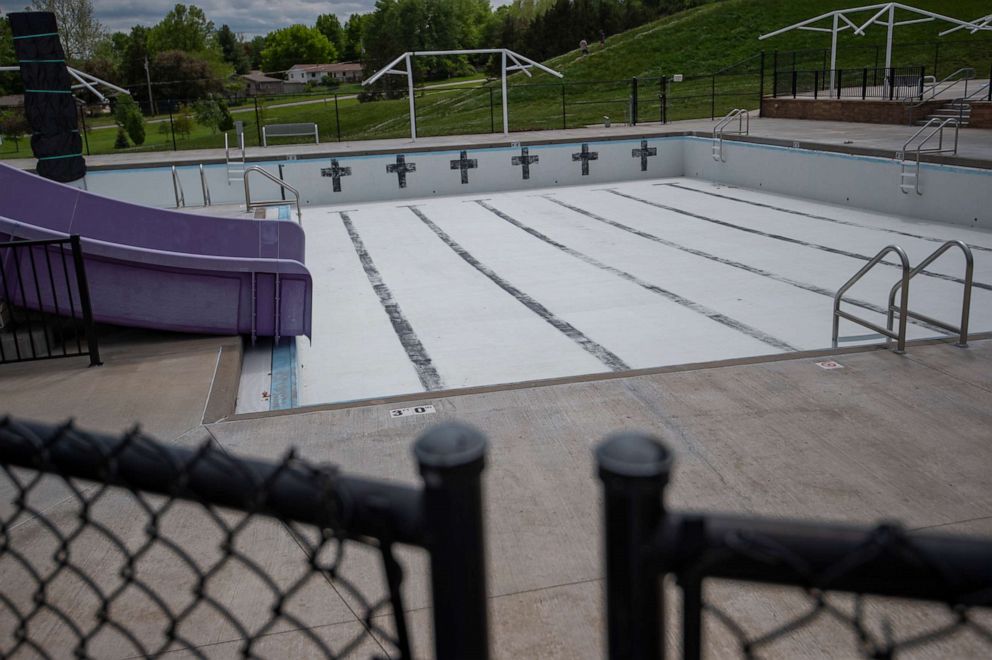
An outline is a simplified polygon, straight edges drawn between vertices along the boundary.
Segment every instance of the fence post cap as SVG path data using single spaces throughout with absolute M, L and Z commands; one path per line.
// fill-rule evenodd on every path
M 660 440 L 646 433 L 640 432 L 618 432 L 610 435 L 594 449 L 601 476 L 612 475 L 626 477 L 655 479 L 667 483 L 673 462 L 673 454 Z
M 415 442 L 413 449 L 414 455 L 422 468 L 450 468 L 468 465 L 483 458 L 487 447 L 487 442 L 483 434 L 475 428 L 460 422 L 445 422 L 430 429 Z

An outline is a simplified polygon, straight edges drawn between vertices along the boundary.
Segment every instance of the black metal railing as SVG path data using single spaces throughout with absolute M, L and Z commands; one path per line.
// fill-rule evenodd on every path
M 97 334 L 92 314 L 89 290 L 79 235 L 63 239 L 3 242 L 0 246 L 0 364 L 89 355 L 91 365 L 101 365 Z
M 412 657 L 413 639 L 404 595 L 400 545 L 427 549 L 429 554 L 431 603 L 434 645 L 437 658 L 487 658 L 486 569 L 480 489 L 487 442 L 476 430 L 453 424 L 436 427 L 417 440 L 413 449 L 422 479 L 419 487 L 344 474 L 332 466 L 311 464 L 290 452 L 276 463 L 236 457 L 209 441 L 194 449 L 159 443 L 135 431 L 117 437 L 85 432 L 68 425 L 52 426 L 7 419 L 0 420 L 0 463 L 9 483 L 0 483 L 12 502 L 0 505 L 0 656 L 85 657 L 156 656 L 170 650 L 184 650 L 199 658 L 216 653 L 249 657 Z
M 686 658 L 699 658 L 710 635 L 724 632 L 718 656 L 794 655 L 778 646 L 826 621 L 835 627 L 829 643 L 853 643 L 854 648 L 830 651 L 817 647 L 817 653 L 829 656 L 891 658 L 901 651 L 950 641 L 978 646 L 959 653 L 936 651 L 945 657 L 988 656 L 992 649 L 992 628 L 977 610 L 992 607 L 992 540 L 912 532 L 892 524 L 859 527 L 720 514 L 667 511 L 662 498 L 672 470 L 672 453 L 658 441 L 639 433 L 611 436 L 595 451 L 604 491 L 608 657 L 616 659 L 655 659 L 665 657 L 665 596 L 664 578 L 671 575 L 681 594 L 680 654 Z M 874 602 L 876 597 L 929 601 L 939 606 L 912 622 L 920 627 L 896 636 L 885 617 L 877 622 L 877 605 L 891 609 L 895 604 Z M 715 595 L 725 582 L 789 586 L 796 594 L 779 594 L 768 604 L 736 591 L 727 599 Z M 837 626 L 853 634 L 837 636 Z
M 925 91 L 926 67 L 922 66 L 875 68 L 864 67 L 855 69 L 774 71 L 772 78 L 772 97 L 848 98 L 855 99 L 902 100 L 921 97 Z

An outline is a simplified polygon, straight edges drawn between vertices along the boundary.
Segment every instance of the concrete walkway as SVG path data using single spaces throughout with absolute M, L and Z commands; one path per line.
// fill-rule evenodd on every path
M 870 523 L 882 519 L 900 520 L 909 528 L 992 535 L 992 371 L 992 341 L 985 339 L 963 350 L 948 344 L 914 345 L 904 357 L 885 350 L 837 353 L 842 369 L 825 370 L 816 365 L 822 356 L 735 363 L 600 380 L 587 380 L 450 395 L 424 395 L 437 414 L 395 419 L 388 412 L 411 401 L 233 418 L 193 429 L 178 440 L 187 444 L 211 438 L 233 453 L 276 460 L 293 444 L 307 460 L 335 462 L 345 470 L 413 484 L 419 483 L 409 448 L 413 439 L 441 419 L 460 419 L 485 431 L 490 443 L 485 481 L 492 641 L 497 658 L 603 658 L 601 504 L 590 450 L 607 432 L 638 428 L 659 435 L 676 453 L 674 480 L 667 497 L 670 507 Z M 339 642 L 360 631 L 354 596 L 312 583 L 289 604 L 312 633 Z M 707 592 L 753 627 L 771 627 L 802 608 L 802 600 L 762 590 L 724 587 Z M 425 555 L 403 551 L 406 576 L 404 596 L 417 658 L 431 655 L 430 609 Z M 304 557 L 286 530 L 274 525 L 252 526 L 238 549 L 282 580 Z M 769 651 L 777 657 L 852 656 L 854 635 L 828 620 L 788 637 Z M 265 586 L 239 570 L 219 574 L 210 592 L 218 602 L 249 619 L 272 599 Z M 219 540 L 215 524 L 194 510 L 181 509 L 171 530 L 197 560 L 210 561 Z M 205 611 L 189 623 L 186 636 L 212 656 L 236 654 L 239 639 L 228 624 Z M 925 629 L 949 616 L 938 608 L 894 606 L 885 609 L 899 638 Z M 353 550 L 345 574 L 367 598 L 382 593 L 381 570 L 372 554 Z M 202 415 L 202 390 L 185 401 L 147 401 L 133 413 L 144 418 L 167 406 L 186 418 L 158 426 L 166 434 Z M 154 569 L 156 581 L 171 599 L 191 587 L 189 571 L 165 553 Z M 279 625 L 264 642 L 270 654 L 301 657 L 313 651 L 302 632 Z M 104 502 L 111 530 L 129 539 L 140 533 L 142 514 L 118 498 Z M 976 637 L 961 637 L 929 650 L 937 657 L 975 657 L 982 652 Z M 717 625 L 707 627 L 711 657 L 727 657 L 736 647 Z M 133 627 L 138 632 L 157 630 L 153 610 L 136 602 Z M 10 405 L 16 387 L 7 386 L 2 401 L 17 414 L 39 414 L 29 395 Z M 101 638 L 100 656 L 121 658 L 127 648 Z M 191 359 L 183 363 L 202 386 L 208 367 Z M 52 628 L 49 648 L 64 648 L 65 626 Z M 84 564 L 90 571 L 117 570 L 96 556 Z M 136 394 L 104 390 L 102 405 Z M 60 405 L 42 416 L 55 419 L 71 412 Z M 217 348 L 199 341 L 201 363 Z M 126 374 L 136 386 L 140 361 Z M 184 351 L 172 360 L 193 358 Z M 43 552 L 41 545 L 20 550 Z
M 277 160 L 289 157 L 310 157 L 404 151 L 416 149 L 449 149 L 465 146 L 498 146 L 512 143 L 575 142 L 590 140 L 699 132 L 710 135 L 716 122 L 706 119 L 698 119 L 664 124 L 650 123 L 633 126 L 596 127 L 559 130 L 519 132 L 506 136 L 500 133 L 427 137 L 412 141 L 408 138 L 376 140 L 333 142 L 265 147 L 248 147 L 245 154 L 249 160 Z M 750 123 L 750 138 L 783 141 L 789 144 L 798 142 L 805 147 L 827 146 L 850 150 L 871 150 L 885 152 L 886 158 L 902 149 L 904 142 L 919 128 L 914 126 L 782 119 L 762 119 L 755 116 Z M 197 150 L 112 154 L 86 157 L 90 167 L 136 167 L 169 164 L 192 164 L 224 161 L 224 149 L 201 149 Z M 961 132 L 958 158 L 992 162 L 992 129 L 963 128 Z M 30 169 L 36 165 L 34 158 L 4 161 L 12 166 Z

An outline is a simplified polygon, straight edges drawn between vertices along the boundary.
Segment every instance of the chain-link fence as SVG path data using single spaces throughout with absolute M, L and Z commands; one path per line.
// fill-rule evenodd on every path
M 891 658 L 915 651 L 937 657 L 989 657 L 992 645 L 992 540 L 912 532 L 891 524 L 859 527 L 707 513 L 681 513 L 664 510 L 663 494 L 671 473 L 672 457 L 667 448 L 647 435 L 625 434 L 610 438 L 596 450 L 605 497 L 608 645 L 610 658 L 661 658 L 674 647 L 682 657 L 796 657 L 805 656 Z M 666 616 L 680 623 L 666 627 Z M 666 631 L 675 631 L 672 641 L 666 641 Z
M 0 657 L 146 657 L 181 650 L 196 657 L 412 657 L 414 648 L 430 649 L 429 630 L 417 639 L 408 620 L 409 610 L 433 605 L 435 656 L 446 658 L 484 658 L 488 654 L 480 481 L 486 442 L 473 430 L 455 425 L 439 426 L 415 442 L 414 451 L 423 480 L 422 488 L 347 475 L 332 466 L 311 464 L 291 452 L 275 463 L 235 457 L 210 441 L 192 449 L 155 442 L 136 430 L 119 437 L 84 432 L 69 425 L 51 426 L 0 419 L 0 494 Z M 421 570 L 423 557 L 403 546 L 426 548 L 430 570 Z

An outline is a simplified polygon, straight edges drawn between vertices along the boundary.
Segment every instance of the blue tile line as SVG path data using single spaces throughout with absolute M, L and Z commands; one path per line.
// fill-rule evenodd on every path
M 272 363 L 270 393 L 270 410 L 283 410 L 298 407 L 298 401 L 296 375 L 296 368 L 297 358 L 295 337 L 284 337 L 272 348 Z

